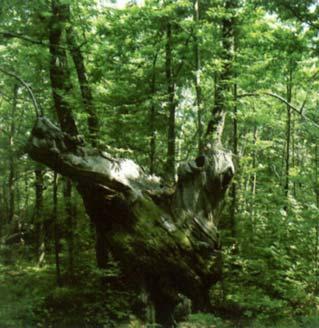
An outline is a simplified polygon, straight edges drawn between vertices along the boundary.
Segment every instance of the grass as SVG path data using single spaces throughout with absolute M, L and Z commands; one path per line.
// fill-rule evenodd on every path
M 0 328 L 17 328 L 34 327 L 40 324 L 37 320 L 37 316 L 34 311 L 44 298 L 50 288 L 54 286 L 54 276 L 48 267 L 39 268 L 25 265 L 16 265 L 4 266 L 0 264 Z
M 45 310 L 50 317 L 52 315 L 58 317 L 58 309 L 46 309 L 44 305 L 48 295 L 56 296 L 57 292 L 61 293 L 64 289 L 56 289 L 54 270 L 53 266 L 46 266 L 39 268 L 36 266 L 30 266 L 30 263 L 25 263 L 5 265 L 0 263 L 0 328 L 18 328 L 49 327 L 42 319 L 46 317 Z M 225 320 L 212 314 L 195 313 L 189 316 L 187 322 L 180 323 L 179 328 L 275 328 L 319 328 L 319 315 L 315 315 L 311 317 L 289 318 L 274 322 L 256 319 L 248 321 L 247 319 L 238 320 Z M 137 328 L 146 326 L 134 320 L 122 327 Z M 60 299 L 64 301 L 63 308 L 68 307 L 67 303 L 74 303 L 74 299 L 68 299 L 65 295 Z M 75 308 L 73 316 L 82 317 L 84 313 L 78 313 Z M 71 317 L 65 317 L 65 322 L 72 322 Z M 89 301 L 84 298 L 83 299 L 84 305 Z M 73 295 L 67 290 L 66 295 Z M 63 326 L 69 328 L 68 323 Z M 104 309 L 100 309 L 102 314 Z M 124 310 L 121 305 L 120 309 Z M 95 293 L 93 289 L 91 293 Z

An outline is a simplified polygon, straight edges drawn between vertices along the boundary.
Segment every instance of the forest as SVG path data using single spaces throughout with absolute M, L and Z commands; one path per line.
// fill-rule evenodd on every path
M 50 327 L 55 328 L 143 328 L 319 327 L 319 147 L 317 143 L 319 136 L 319 1 L 313 0 L 0 0 L 0 328 Z

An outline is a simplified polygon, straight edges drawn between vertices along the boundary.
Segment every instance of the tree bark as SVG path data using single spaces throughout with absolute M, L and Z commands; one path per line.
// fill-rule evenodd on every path
M 46 249 L 45 244 L 45 230 L 44 226 L 43 207 L 43 190 L 44 188 L 43 171 L 39 164 L 34 171 L 35 177 L 35 214 L 35 219 L 36 243 L 36 247 L 38 258 L 38 266 L 42 266 L 44 262 Z
M 88 79 L 83 55 L 80 47 L 78 46 L 74 29 L 73 30 L 70 14 L 70 6 L 68 6 L 68 21 L 69 23 L 66 29 L 66 37 L 68 46 L 75 66 L 80 87 L 81 94 L 84 108 L 88 116 L 87 120 L 89 133 L 89 139 L 93 146 L 97 145 L 96 143 L 98 139 L 99 131 L 99 122 L 94 105 L 92 91 Z
M 67 238 L 68 260 L 68 271 L 70 278 L 71 282 L 73 281 L 74 273 L 74 219 L 73 214 L 74 216 L 72 197 L 72 183 L 70 179 L 65 179 L 64 190 L 65 210 L 67 229 Z
M 156 103 L 154 98 L 156 93 L 156 65 L 158 54 L 159 53 L 156 53 L 153 59 L 152 68 L 151 88 L 152 104 L 151 102 L 150 113 L 150 120 L 149 118 L 150 126 L 150 157 L 149 155 L 150 162 L 149 167 L 150 171 L 150 175 L 155 173 L 155 166 L 156 144 L 156 130 L 155 126 L 156 114 L 156 107 L 155 103 Z
M 234 42 L 235 24 L 234 11 L 237 6 L 238 0 L 226 0 L 224 3 L 225 14 L 221 22 L 221 44 L 222 42 L 221 58 L 223 61 L 223 67 L 220 73 L 216 73 L 215 78 L 215 94 L 214 105 L 212 111 L 212 117 L 207 130 L 206 135 L 212 135 L 212 140 L 215 148 L 218 147 L 220 148 L 222 144 L 222 137 L 225 121 L 225 114 L 230 110 L 231 90 L 233 73 L 232 66 L 234 51 Z
M 13 87 L 13 102 L 11 108 L 11 115 L 9 135 L 8 145 L 9 147 L 9 166 L 8 189 L 8 196 L 9 200 L 8 213 L 8 222 L 12 224 L 15 212 L 15 163 L 13 147 L 14 147 L 14 141 L 16 126 L 16 117 L 15 117 L 17 105 L 18 90 L 18 86 L 15 84 Z
M 3 222 L 7 222 L 8 221 L 8 217 L 7 213 L 9 212 L 8 195 L 8 190 L 6 181 L 4 180 L 2 185 L 1 187 L 2 191 L 3 209 L 3 213 L 5 213 L 5 216 L 3 218 Z
M 105 267 L 107 262 L 107 251 L 111 252 L 113 257 L 119 262 L 126 279 L 137 286 L 146 286 L 158 314 L 158 318 L 164 326 L 171 327 L 172 310 L 177 298 L 178 293 L 182 293 L 204 308 L 208 305 L 202 303 L 209 298 L 204 296 L 217 278 L 217 239 L 218 209 L 234 173 L 234 169 L 230 153 L 220 150 L 208 152 L 189 162 L 183 163 L 178 170 L 178 180 L 176 186 L 170 189 L 166 188 L 158 177 L 146 175 L 142 169 L 131 160 L 114 158 L 109 154 L 93 148 L 84 147 L 79 140 L 63 132 L 45 118 L 40 117 L 33 129 L 27 150 L 33 159 L 43 163 L 59 173 L 69 177 L 75 182 L 84 202 L 88 214 L 96 228 L 97 234 L 97 259 L 100 267 Z M 164 303 L 173 305 L 164 309 Z M 168 292 L 160 297 L 164 290 Z
M 52 10 L 52 15 L 49 32 L 49 39 L 51 59 L 50 62 L 50 78 L 55 108 L 61 128 L 66 132 L 73 136 L 78 134 L 77 129 L 71 110 L 71 108 L 66 99 L 66 95 L 71 92 L 72 87 L 65 48 L 61 46 L 66 23 L 68 19 L 68 4 L 61 4 L 59 0 L 52 0 L 51 4 Z
M 53 183 L 53 189 L 52 198 L 53 202 L 52 215 L 52 219 L 54 227 L 54 248 L 55 260 L 56 282 L 57 286 L 61 286 L 62 284 L 61 274 L 60 253 L 60 238 L 58 218 L 58 184 L 57 179 L 58 177 L 56 172 L 54 172 Z
M 251 238 L 254 234 L 255 220 L 256 212 L 256 201 L 255 203 L 256 197 L 257 177 L 256 168 L 257 170 L 257 155 L 258 155 L 256 147 L 258 139 L 258 128 L 256 123 L 255 122 L 253 133 L 253 142 L 254 148 L 252 156 L 252 169 L 253 173 L 250 177 L 251 201 L 250 199 L 250 236 Z
M 236 230 L 236 220 L 237 198 L 237 183 L 234 181 L 232 182 L 230 195 L 231 195 L 230 219 L 230 223 L 231 233 L 232 238 L 235 239 L 237 235 Z M 233 107 L 233 119 L 232 123 L 233 127 L 233 132 L 232 141 L 233 147 L 232 151 L 235 156 L 238 156 L 238 131 L 237 110 L 237 84 L 234 84 L 233 87 L 234 109 Z
M 287 109 L 286 130 L 286 142 L 285 163 L 285 172 L 284 193 L 286 201 L 285 209 L 287 212 L 288 206 L 288 198 L 289 192 L 290 174 L 289 172 L 290 168 L 290 159 L 291 137 L 291 118 L 292 112 L 290 106 L 287 105 Z M 286 95 L 287 102 L 290 103 L 292 98 L 292 69 L 291 64 L 290 62 L 288 69 L 288 74 L 286 88 L 287 88 Z
M 201 154 L 204 149 L 204 145 L 202 137 L 203 135 L 202 110 L 203 112 L 202 105 L 202 100 L 201 77 L 201 56 L 199 42 L 197 34 L 199 30 L 200 8 L 200 0 L 194 0 L 193 11 L 193 18 L 196 25 L 196 30 L 194 38 L 194 45 L 195 67 L 195 76 L 194 80 L 195 84 L 196 99 L 197 113 L 197 122 L 198 144 L 198 153 Z
M 175 179 L 175 164 L 176 144 L 176 140 L 175 113 L 176 109 L 175 94 L 175 87 L 173 70 L 172 55 L 173 38 L 172 35 L 172 25 L 168 21 L 166 29 L 166 53 L 165 57 L 166 73 L 167 86 L 168 106 L 168 129 L 167 158 L 166 167 L 168 178 L 174 181 Z
M 296 121 L 295 114 L 292 110 L 291 117 L 291 158 L 291 167 L 294 168 L 295 168 L 296 164 L 296 140 L 295 136 L 296 126 Z M 293 181 L 293 195 L 296 199 L 297 196 L 296 183 L 297 182 Z

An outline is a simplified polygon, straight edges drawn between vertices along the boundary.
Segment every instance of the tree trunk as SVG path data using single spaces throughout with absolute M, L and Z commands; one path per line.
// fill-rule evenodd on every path
M 230 223 L 231 235 L 233 239 L 235 239 L 237 235 L 236 230 L 236 220 L 237 198 L 237 183 L 234 181 L 232 182 L 230 195 L 231 195 L 230 217 Z M 232 138 L 233 150 L 233 154 L 238 157 L 238 138 L 237 105 L 237 84 L 234 84 L 233 89 L 234 106 L 233 111 L 233 134 Z
M 108 251 L 119 262 L 126 279 L 137 286 L 146 286 L 155 305 L 158 319 L 168 327 L 173 327 L 170 320 L 178 293 L 184 294 L 196 304 L 203 303 L 203 297 L 216 279 L 217 230 L 218 218 L 216 213 L 234 173 L 231 154 L 220 150 L 207 152 L 194 160 L 181 165 L 178 170 L 178 180 L 175 188 L 167 189 L 157 177 L 146 175 L 142 169 L 131 160 L 114 158 L 110 155 L 94 148 L 84 147 L 79 140 L 63 132 L 45 118 L 40 117 L 33 129 L 27 150 L 33 159 L 43 163 L 60 173 L 71 178 L 75 182 L 84 202 L 88 214 L 96 228 L 97 236 L 97 259 L 100 267 L 106 267 Z M 208 304 L 202 304 L 203 309 Z M 159 296 L 166 291 L 162 298 Z
M 56 280 L 57 286 L 61 286 L 62 284 L 61 276 L 60 253 L 60 238 L 58 218 L 58 191 L 57 174 L 58 173 L 54 172 L 53 183 L 53 195 L 52 193 L 53 199 L 52 218 L 54 229 L 54 244 L 55 262 L 56 276 Z
M 24 176 L 24 202 L 23 207 L 26 212 L 29 207 L 29 179 L 28 174 L 25 173 Z
M 291 108 L 287 104 L 287 111 L 286 132 L 286 142 L 285 163 L 285 172 L 284 193 L 286 201 L 285 209 L 287 212 L 288 208 L 288 198 L 289 192 L 290 172 L 289 174 L 290 166 L 290 161 L 291 129 L 291 118 L 292 112 Z M 292 95 L 292 72 L 291 63 L 290 63 L 288 68 L 287 87 L 286 98 L 288 103 L 291 103 Z
M 13 147 L 14 147 L 14 141 L 16 126 L 16 116 L 15 118 L 17 104 L 18 90 L 18 86 L 15 84 L 13 87 L 13 101 L 11 109 L 11 115 L 9 135 L 8 145 L 9 147 L 9 166 L 8 189 L 8 196 L 9 200 L 8 213 L 8 222 L 12 224 L 15 212 L 15 163 Z
M 291 154 L 291 167 L 294 168 L 295 168 L 296 164 L 296 140 L 295 136 L 296 126 L 296 121 L 295 114 L 293 111 L 291 114 Z M 293 181 L 293 195 L 295 199 L 297 197 L 296 190 L 296 183 L 297 182 Z
M 52 0 L 51 4 L 52 8 L 52 14 L 49 32 L 50 54 L 51 54 L 50 67 L 50 78 L 55 108 L 61 128 L 72 136 L 76 136 L 78 134 L 76 125 L 72 115 L 71 108 L 66 99 L 66 95 L 71 92 L 72 87 L 68 65 L 66 52 L 62 41 L 65 28 L 68 18 L 68 11 L 69 9 L 67 4 L 63 4 L 58 0 Z
M 66 30 L 66 37 L 68 46 L 75 66 L 80 87 L 81 94 L 84 108 L 88 116 L 87 120 L 89 132 L 89 139 L 93 146 L 97 145 L 96 143 L 98 138 L 99 130 L 99 122 L 94 105 L 92 92 L 87 76 L 86 69 L 83 56 L 80 48 L 77 43 L 75 32 L 72 26 L 70 11 L 70 6 L 68 6 L 68 20 L 69 24 Z
M 35 211 L 34 215 L 35 219 L 36 243 L 36 247 L 38 258 L 38 266 L 42 266 L 44 262 L 46 249 L 45 244 L 45 231 L 44 227 L 43 206 L 43 190 L 44 188 L 43 171 L 39 164 L 34 171 L 35 177 Z
M 225 13 L 221 23 L 221 40 L 222 46 L 221 57 L 223 61 L 223 68 L 220 73 L 216 73 L 215 78 L 215 96 L 214 105 L 212 111 L 212 118 L 209 124 L 206 135 L 212 134 L 214 147 L 217 148 L 221 148 L 222 142 L 222 137 L 225 121 L 226 112 L 230 109 L 231 91 L 233 73 L 232 66 L 234 51 L 234 45 L 235 21 L 234 10 L 237 6 L 238 0 L 226 0 L 224 4 Z
M 256 203 L 255 201 L 256 197 L 257 177 L 256 168 L 257 170 L 257 149 L 256 149 L 258 138 L 258 128 L 256 122 L 255 124 L 253 134 L 254 148 L 252 156 L 252 169 L 253 173 L 250 177 L 251 201 L 250 202 L 250 237 L 252 238 L 254 234 L 255 221 L 256 213 Z
M 150 115 L 150 120 L 149 118 L 150 126 L 150 165 L 149 163 L 150 174 L 154 174 L 155 172 L 155 165 L 156 143 L 156 130 L 155 126 L 156 114 L 155 96 L 156 92 L 156 65 L 158 54 L 158 52 L 154 57 L 152 67 L 151 89 L 152 103 L 151 102 Z
M 202 101 L 201 78 L 201 57 L 198 37 L 197 34 L 199 30 L 200 8 L 200 0 L 194 0 L 194 6 L 193 11 L 194 21 L 196 25 L 196 30 L 194 38 L 194 45 L 195 67 L 195 77 L 194 81 L 195 83 L 196 101 L 197 111 L 197 122 L 198 144 L 198 153 L 200 154 L 204 151 L 204 146 L 202 136 L 203 135 L 202 114 L 203 109 L 202 108 Z
M 167 23 L 166 38 L 166 57 L 165 57 L 167 88 L 168 104 L 168 134 L 167 155 L 167 159 L 166 168 L 169 180 L 175 181 L 175 166 L 176 144 L 176 140 L 175 113 L 176 109 L 175 94 L 175 87 L 173 70 L 172 55 L 173 38 L 172 37 L 172 26 L 170 22 Z
M 72 183 L 70 179 L 66 179 L 65 181 L 64 190 L 65 210 L 67 230 L 67 238 L 68 260 L 68 273 L 70 277 L 71 282 L 73 281 L 74 273 L 74 220 L 73 215 L 74 215 L 72 199 Z
M 1 185 L 2 190 L 3 206 L 3 213 L 5 213 L 5 218 L 4 216 L 3 220 L 5 223 L 8 219 L 8 217 L 7 213 L 9 212 L 8 199 L 8 192 L 7 183 L 4 179 L 2 186 Z

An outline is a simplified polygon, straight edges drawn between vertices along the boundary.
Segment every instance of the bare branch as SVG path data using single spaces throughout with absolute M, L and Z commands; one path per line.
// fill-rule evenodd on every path
M 36 115 L 37 117 L 42 116 L 43 116 L 43 112 L 41 108 L 40 108 L 32 91 L 28 84 L 20 77 L 16 74 L 12 72 L 10 72 L 0 67 L 0 71 L 6 75 L 13 77 L 21 83 L 27 90 L 31 98 L 33 105 L 35 109 Z
M 2 36 L 4 38 L 10 39 L 15 38 L 28 42 L 34 44 L 46 47 L 49 47 L 49 43 L 41 40 L 37 40 L 29 37 L 21 33 L 12 32 L 8 31 L 0 31 L 0 36 Z M 59 45 L 57 46 L 60 48 L 67 49 L 67 47 Z
M 48 46 L 48 44 L 40 40 L 36 40 L 22 34 L 23 33 L 18 33 L 7 31 L 0 31 L 0 36 L 4 37 L 5 38 L 11 39 L 12 38 L 17 38 L 31 43 L 46 46 Z
M 268 96 L 275 98 L 279 100 L 285 104 L 299 115 L 306 120 L 307 120 L 312 123 L 312 124 L 318 128 L 319 128 L 319 126 L 315 121 L 303 114 L 303 109 L 305 104 L 305 100 L 303 103 L 300 109 L 290 103 L 284 98 L 281 96 L 271 92 L 254 92 L 252 93 L 248 93 L 240 94 L 236 97 L 238 98 L 251 97 L 260 97 L 265 95 Z

